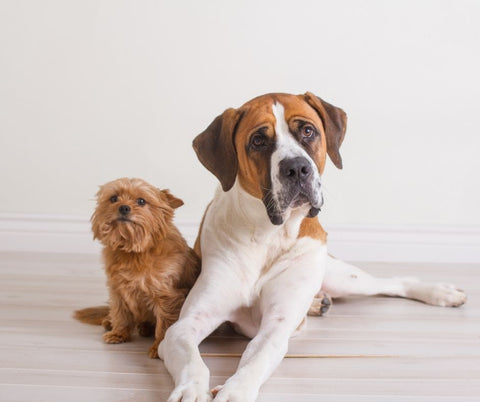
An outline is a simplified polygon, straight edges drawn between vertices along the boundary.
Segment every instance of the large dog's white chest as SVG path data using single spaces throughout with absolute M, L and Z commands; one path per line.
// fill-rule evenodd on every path
M 317 240 L 307 237 L 299 238 L 299 229 L 308 207 L 291 211 L 282 226 L 275 226 L 270 223 L 262 203 L 244 191 L 239 185 L 235 184 L 229 192 L 225 193 L 219 189 L 206 215 L 203 229 L 201 235 L 201 243 L 208 246 L 202 248 L 203 270 L 214 271 L 220 269 L 217 264 L 207 263 L 211 259 L 220 259 L 224 261 L 231 261 L 230 272 L 222 272 L 220 275 L 237 276 L 239 283 L 238 289 L 242 290 L 243 301 L 244 305 L 252 305 L 260 293 L 264 285 L 288 269 L 295 271 L 296 259 L 301 259 L 307 254 L 316 254 L 320 260 L 326 253 L 326 247 Z M 319 281 L 313 286 L 318 289 L 320 285 L 323 274 L 322 264 L 317 264 L 317 276 L 306 280 L 307 284 Z M 216 277 L 215 272 L 210 273 Z

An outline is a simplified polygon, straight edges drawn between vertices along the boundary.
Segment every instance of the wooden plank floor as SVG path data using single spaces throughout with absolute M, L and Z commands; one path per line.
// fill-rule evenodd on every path
M 388 298 L 358 298 L 336 301 L 329 315 L 321 318 L 310 317 L 306 331 L 290 341 L 289 353 L 319 354 L 332 357 L 312 359 L 285 359 L 261 390 L 259 402 L 339 401 L 480 401 L 480 265 L 459 265 L 423 264 L 400 266 L 396 264 L 360 263 L 361 267 L 377 275 L 414 275 L 430 280 L 451 281 L 467 291 L 469 298 L 467 305 L 452 309 L 433 307 L 411 301 Z M 101 340 L 102 328 L 79 323 L 72 319 L 73 309 L 102 304 L 107 300 L 105 280 L 100 261 L 96 256 L 2 253 L 0 260 L 0 401 L 165 401 L 173 384 L 161 361 L 149 359 L 146 353 L 153 339 L 135 338 L 133 342 L 119 345 L 106 345 Z M 245 339 L 223 328 L 200 345 L 203 353 L 241 352 L 247 343 Z M 239 358 L 208 357 L 205 361 L 211 371 L 211 386 L 222 384 L 235 370 Z

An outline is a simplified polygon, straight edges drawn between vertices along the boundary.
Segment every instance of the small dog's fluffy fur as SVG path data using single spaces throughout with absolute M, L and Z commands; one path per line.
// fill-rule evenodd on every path
M 185 298 L 197 278 L 200 267 L 200 260 L 184 239 L 172 222 L 175 209 L 183 205 L 183 201 L 175 197 L 167 190 L 160 190 L 140 179 L 122 178 L 103 185 L 97 194 L 97 206 L 91 220 L 94 237 L 104 245 L 103 256 L 110 295 L 110 307 L 94 307 L 76 311 L 74 316 L 81 321 L 98 325 L 102 324 L 107 330 L 103 336 L 105 343 L 119 343 L 129 341 L 136 326 L 141 336 L 155 335 L 155 341 L 149 352 L 149 356 L 153 358 L 158 357 L 157 348 L 168 327 L 176 321 Z

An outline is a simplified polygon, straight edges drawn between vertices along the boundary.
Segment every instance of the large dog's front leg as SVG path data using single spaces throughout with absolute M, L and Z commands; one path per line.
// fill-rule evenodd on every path
M 279 262 L 279 264 L 290 264 L 289 268 L 283 271 L 267 282 L 262 288 L 257 307 L 262 317 L 260 327 L 257 334 L 248 345 L 240 361 L 237 371 L 224 385 L 215 388 L 213 392 L 218 392 L 214 400 L 216 402 L 251 402 L 256 400 L 260 387 L 269 377 L 281 361 L 287 352 L 289 338 L 296 330 L 304 319 L 318 287 L 322 281 L 325 263 L 325 256 L 322 251 L 294 257 L 287 255 L 284 261 Z
M 160 344 L 158 350 L 159 357 L 163 360 L 167 369 L 173 378 L 175 387 L 167 402 L 207 402 L 212 400 L 209 384 L 209 371 L 202 359 L 198 347 L 199 343 L 222 323 L 228 319 L 228 314 L 233 309 L 232 302 L 237 299 L 231 295 L 235 292 L 235 281 L 221 274 L 230 272 L 223 267 L 217 275 L 210 275 L 206 272 L 202 273 L 187 297 L 181 311 L 179 320 L 168 329 L 163 340 Z M 204 263 L 204 267 L 209 263 Z
M 161 342 L 158 350 L 160 358 L 164 360 L 165 365 L 174 380 L 175 387 L 167 402 L 207 402 L 211 401 L 211 395 L 209 389 L 209 370 L 201 358 L 198 346 L 202 339 L 212 332 L 214 325 L 208 327 L 204 325 L 198 326 L 199 322 L 193 318 L 187 318 L 181 319 L 167 330 L 164 340 Z
M 262 321 L 262 326 L 255 338 L 250 341 L 243 355 L 236 373 L 230 378 L 226 382 L 223 386 L 216 386 L 212 392 L 217 393 L 214 402 L 252 402 L 256 400 L 260 387 L 268 378 L 284 357 L 287 351 L 289 338 L 297 326 L 293 324 L 293 320 L 287 319 L 279 315 Z

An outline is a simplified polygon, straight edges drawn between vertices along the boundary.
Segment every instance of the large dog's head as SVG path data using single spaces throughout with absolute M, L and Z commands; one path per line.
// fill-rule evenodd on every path
M 214 120 L 206 130 L 195 138 L 193 145 L 201 163 L 218 178 L 224 191 L 229 191 L 237 179 L 243 189 L 253 196 L 262 199 L 271 222 L 276 225 L 282 224 L 287 210 L 309 205 L 308 216 L 312 217 L 317 215 L 323 202 L 320 178 L 324 168 L 327 153 L 338 168 L 342 168 L 342 161 L 339 150 L 345 134 L 346 124 L 346 114 L 340 109 L 307 92 L 305 95 L 269 94 L 255 98 L 237 109 L 228 109 Z

